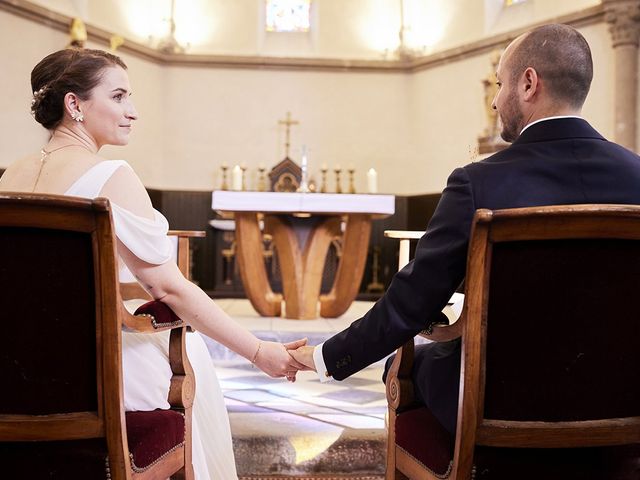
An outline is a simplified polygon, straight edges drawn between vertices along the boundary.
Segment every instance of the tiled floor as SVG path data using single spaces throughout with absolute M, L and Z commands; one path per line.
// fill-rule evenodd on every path
M 386 402 L 384 386 L 381 381 L 382 361 L 341 382 L 320 383 L 315 372 L 299 372 L 296 383 L 268 377 L 243 359 L 211 341 L 207 341 L 224 393 L 231 423 L 238 472 L 241 477 L 267 475 L 324 475 L 359 474 L 363 476 L 380 476 L 384 475 L 385 425 Z M 216 302 L 235 319 L 251 330 L 260 338 L 285 342 L 304 336 L 309 337 L 309 344 L 317 344 L 347 326 L 371 307 L 371 302 L 355 302 L 345 315 L 337 319 L 295 320 L 259 317 L 246 300 L 231 300 L 223 299 Z

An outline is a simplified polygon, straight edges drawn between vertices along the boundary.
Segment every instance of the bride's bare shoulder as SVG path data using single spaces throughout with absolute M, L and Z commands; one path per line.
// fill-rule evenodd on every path
M 0 191 L 21 191 L 28 186 L 27 181 L 31 179 L 34 170 L 39 167 L 39 156 L 37 153 L 33 153 L 15 161 L 9 165 L 0 178 Z
M 153 208 L 147 192 L 141 180 L 131 168 L 123 165 L 117 169 L 105 184 L 101 191 L 100 195 L 108 198 L 123 208 L 137 215 L 151 219 L 154 218 Z

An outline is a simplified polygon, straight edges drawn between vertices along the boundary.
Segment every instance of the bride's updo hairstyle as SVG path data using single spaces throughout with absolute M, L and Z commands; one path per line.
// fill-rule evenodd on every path
M 126 70 L 126 64 L 118 57 L 105 51 L 88 49 L 71 49 L 58 50 L 47 56 L 38 63 L 31 72 L 31 85 L 33 93 L 31 112 L 36 121 L 48 129 L 55 129 L 63 119 L 64 111 L 64 98 L 67 93 L 71 92 L 75 94 L 82 100 L 88 100 L 91 90 L 99 84 L 104 70 L 109 67 L 119 66 Z

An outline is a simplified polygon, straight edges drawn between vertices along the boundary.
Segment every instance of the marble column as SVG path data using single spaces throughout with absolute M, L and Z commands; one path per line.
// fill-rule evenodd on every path
M 632 150 L 637 152 L 637 107 L 638 85 L 638 51 L 640 40 L 640 0 L 602 0 L 605 11 L 605 20 L 609 25 L 614 53 L 615 72 L 614 113 L 614 136 L 616 142 Z

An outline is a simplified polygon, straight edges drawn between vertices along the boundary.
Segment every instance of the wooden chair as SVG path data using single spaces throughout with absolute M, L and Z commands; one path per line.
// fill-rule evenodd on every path
M 640 321 L 636 319 L 635 300 L 640 282 L 640 206 L 573 205 L 476 212 L 468 253 L 465 304 L 461 318 L 450 326 L 435 326 L 427 337 L 440 342 L 461 337 L 462 355 L 456 438 L 447 432 L 426 407 L 415 406 L 410 372 L 414 346 L 411 341 L 398 350 L 387 379 L 389 422 L 387 479 L 401 478 L 422 479 L 640 479 Z
M 151 302 L 138 309 L 142 316 L 131 316 L 124 308 L 119 294 L 115 243 L 109 204 L 106 199 L 91 200 L 49 195 L 17 194 L 0 194 L 0 248 L 3 258 L 0 268 L 0 294 L 4 330 L 0 338 L 0 477 L 20 479 L 138 479 L 193 478 L 191 459 L 191 407 L 195 389 L 193 374 L 186 355 L 184 323 L 162 302 Z M 168 400 L 173 409 L 148 412 L 125 412 L 123 406 L 123 387 L 121 345 L 121 328 L 151 333 L 170 329 L 170 362 L 173 374 Z

